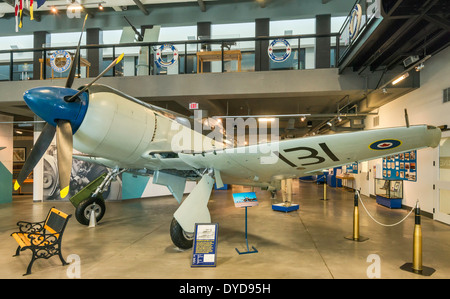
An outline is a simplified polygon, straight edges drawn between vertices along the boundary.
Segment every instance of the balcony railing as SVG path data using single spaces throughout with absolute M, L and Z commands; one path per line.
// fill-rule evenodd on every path
M 354 5 L 352 9 L 345 20 L 339 31 L 340 45 L 340 50 L 339 54 L 338 65 L 342 61 L 349 52 L 353 45 L 357 43 L 359 38 L 368 30 L 370 24 L 376 19 L 381 18 L 380 6 L 380 1 L 376 0 L 372 2 L 368 2 L 367 0 L 356 0 Z
M 142 42 L 118 44 L 86 45 L 81 46 L 80 57 L 76 63 L 76 73 L 79 78 L 94 77 L 109 65 L 120 54 L 125 53 L 124 59 L 104 76 L 135 76 L 187 74 L 212 72 L 214 73 L 312 69 L 316 67 L 316 52 L 323 53 L 323 49 L 317 49 L 316 39 L 329 38 L 330 43 L 326 47 L 329 53 L 330 68 L 335 67 L 339 57 L 341 49 L 339 32 L 325 35 L 312 34 L 247 38 L 209 39 L 163 42 Z M 55 47 L 45 47 L 37 49 L 13 49 L 0 51 L 0 81 L 37 80 L 64 78 L 68 75 L 67 59 L 54 54 L 69 53 L 72 58 L 76 50 L 76 45 Z

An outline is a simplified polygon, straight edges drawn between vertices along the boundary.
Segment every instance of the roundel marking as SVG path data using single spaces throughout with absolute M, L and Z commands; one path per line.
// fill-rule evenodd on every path
M 50 57 L 50 65 L 53 70 L 57 72 L 62 73 L 68 70 L 71 65 L 72 61 L 72 57 L 71 56 L 67 51 L 63 50 L 56 50 Z M 62 60 L 58 62 L 61 63 L 59 62 L 63 61 L 64 65 L 57 65 L 57 60 Z
M 168 67 L 172 65 L 177 62 L 178 58 L 178 51 L 176 47 L 174 45 L 170 44 L 162 44 L 157 50 L 155 56 L 156 54 L 156 62 L 159 66 L 164 67 Z M 167 61 L 164 61 L 162 58 L 162 53 L 164 50 L 168 50 L 172 52 L 173 56 L 171 60 Z
M 370 149 L 375 150 L 387 150 L 395 148 L 401 145 L 403 143 L 399 140 L 393 139 L 384 139 L 371 143 L 369 146 Z
M 281 39 L 276 39 L 272 41 L 269 45 L 268 50 L 268 54 L 271 60 L 275 62 L 283 62 L 287 60 L 291 54 L 292 49 L 289 43 L 286 39 L 282 39 L 280 38 Z M 284 45 L 285 49 L 285 53 L 281 56 L 276 56 L 273 51 L 275 46 L 275 45 L 280 44 Z

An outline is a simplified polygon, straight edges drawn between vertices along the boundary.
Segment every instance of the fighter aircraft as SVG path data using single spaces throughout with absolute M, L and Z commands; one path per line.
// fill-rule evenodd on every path
M 220 187 L 225 183 L 259 187 L 271 191 L 280 190 L 280 180 L 315 174 L 325 169 L 426 147 L 437 147 L 442 132 L 435 127 L 423 125 L 373 130 L 282 140 L 273 140 L 269 143 L 240 146 L 224 147 L 225 142 L 193 129 L 187 117 L 146 103 L 105 85 L 93 84 L 121 59 L 122 55 L 112 62 L 110 66 L 90 83 L 76 90 L 72 88 L 76 66 L 71 67 L 65 87 L 40 87 L 27 90 L 23 97 L 30 109 L 46 123 L 30 155 L 19 174 L 15 188 L 19 187 L 41 158 L 56 134 L 58 166 L 62 198 L 66 196 L 69 188 L 73 149 L 83 153 L 75 158 L 100 164 L 113 169 L 104 180 L 103 185 L 122 172 L 129 171 L 153 175 L 153 183 L 166 185 L 180 204 L 173 216 L 170 232 L 173 243 L 180 248 L 191 248 L 195 223 L 207 223 L 212 221 L 207 205 L 214 182 Z M 102 217 L 106 206 L 98 196 L 99 188 L 76 208 L 77 220 L 87 225 L 89 215 L 86 211 L 97 205 L 102 210 L 95 214 Z M 197 184 L 189 195 L 182 201 L 184 188 L 187 180 L 197 180 Z M 78 61 L 81 37 L 73 61 Z

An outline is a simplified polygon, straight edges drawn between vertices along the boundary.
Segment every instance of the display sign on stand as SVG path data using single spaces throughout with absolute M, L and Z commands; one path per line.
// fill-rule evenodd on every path
M 196 224 L 195 227 L 192 264 L 191 267 L 216 267 L 216 258 L 218 227 L 218 223 L 206 223 L 204 224 Z
M 253 251 L 249 249 L 247 234 L 247 209 L 248 207 L 257 206 L 258 204 L 255 192 L 247 192 L 243 193 L 234 193 L 233 196 L 235 207 L 239 207 L 240 208 L 244 207 L 245 209 L 245 237 L 247 249 L 247 251 L 241 252 L 236 248 L 236 250 L 240 255 L 242 254 L 257 253 L 257 249 L 253 246 L 252 247 Z

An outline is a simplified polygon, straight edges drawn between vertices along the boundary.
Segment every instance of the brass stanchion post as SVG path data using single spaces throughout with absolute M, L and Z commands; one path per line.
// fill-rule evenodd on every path
M 358 190 L 355 190 L 354 201 L 353 221 L 353 235 L 351 236 L 345 237 L 346 239 L 356 241 L 358 242 L 362 242 L 368 240 L 368 238 L 360 236 L 359 233 L 359 217 L 358 198 Z
M 421 219 L 420 212 L 419 203 L 417 202 L 415 210 L 415 223 L 413 235 L 413 263 L 407 263 L 400 267 L 403 270 L 426 276 L 432 275 L 435 271 L 435 269 L 422 266 L 422 240 Z
M 418 204 L 417 202 L 415 213 L 415 222 L 413 238 L 413 264 L 412 268 L 414 272 L 419 274 L 422 273 L 422 233 L 421 228 L 420 207 L 419 209 Z

